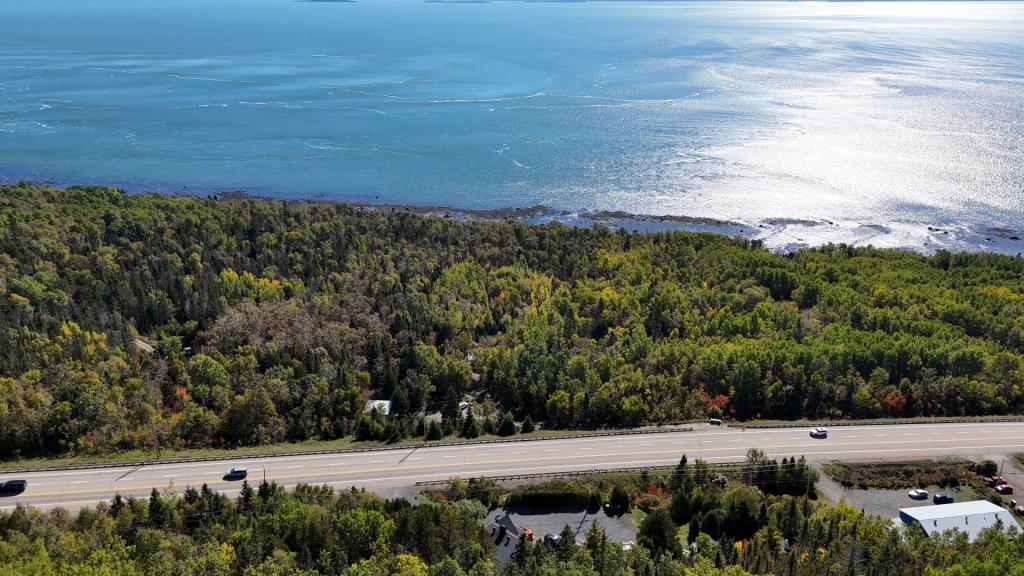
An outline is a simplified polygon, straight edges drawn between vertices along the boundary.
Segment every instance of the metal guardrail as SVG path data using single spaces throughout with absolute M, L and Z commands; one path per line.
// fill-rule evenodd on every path
M 981 416 L 977 417 L 938 417 L 922 418 L 888 419 L 802 421 L 770 423 L 745 423 L 733 421 L 726 421 L 726 427 L 744 427 L 750 429 L 792 428 L 811 426 L 835 427 L 844 426 L 910 425 L 921 424 L 985 423 L 995 423 L 1024 422 L 1024 416 Z
M 606 474 L 628 474 L 649 471 L 674 470 L 677 464 L 659 465 L 643 467 L 635 467 L 560 471 L 492 476 L 475 476 L 470 478 L 485 478 L 496 482 L 520 480 L 528 480 L 546 478 L 573 477 L 592 476 Z M 447 479 L 423 481 L 417 481 L 414 486 L 439 486 L 448 485 L 458 477 L 451 477 Z M 744 461 L 735 461 L 733 462 L 726 462 L 704 463 L 710 468 L 722 468 L 742 465 Z
M 344 448 L 320 450 L 211 456 L 207 457 L 130 461 L 122 462 L 77 464 L 62 466 L 50 466 L 11 468 L 0 468 L 0 474 L 99 469 L 104 468 L 126 468 L 156 465 L 239 460 L 254 460 L 295 456 L 324 455 L 418 449 L 427 448 L 481 445 L 573 439 L 616 436 L 691 432 L 695 428 L 691 427 L 673 427 L 627 430 L 596 431 L 536 437 L 524 437 L 444 442 L 427 442 L 419 444 L 390 445 L 361 448 Z

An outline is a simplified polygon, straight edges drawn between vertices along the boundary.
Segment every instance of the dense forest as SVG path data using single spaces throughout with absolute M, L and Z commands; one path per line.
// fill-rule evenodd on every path
M 515 433 L 517 427 L 582 428 L 676 421 L 721 412 L 740 420 L 1024 413 L 1024 259 L 987 254 L 917 254 L 835 246 L 785 255 L 766 252 L 755 242 L 682 232 L 647 234 L 511 222 L 459 222 L 385 207 L 370 209 L 334 204 L 133 195 L 100 187 L 51 189 L 23 184 L 0 187 L 0 457 L 168 446 L 234 446 L 350 436 L 388 440 L 415 435 Z M 391 417 L 361 414 L 367 398 L 393 400 Z M 440 411 L 442 422 L 420 418 Z
M 654 477 L 646 474 L 600 478 L 588 483 L 559 481 L 517 489 L 509 495 L 488 480 L 459 481 L 414 505 L 403 499 L 385 500 L 355 489 L 336 492 L 327 487 L 300 486 L 290 493 L 273 484 L 245 485 L 235 501 L 202 486 L 178 496 L 154 491 L 148 499 L 121 498 L 72 514 L 60 509 L 47 512 L 21 507 L 0 514 L 0 576 L 494 576 L 748 576 L 756 574 L 783 576 L 1024 576 L 1024 535 L 991 529 L 972 544 L 960 533 L 925 539 L 918 530 L 898 531 L 885 519 L 869 516 L 844 504 L 835 505 L 812 501 L 815 476 L 800 460 L 771 461 L 753 450 L 733 481 L 701 462 L 681 461 L 674 471 Z M 634 547 L 613 542 L 600 526 L 566 526 L 555 540 L 520 538 L 504 565 L 491 557 L 496 542 L 483 521 L 488 510 L 500 502 L 551 499 L 564 503 L 571 494 L 589 494 L 594 508 L 606 501 L 622 514 L 635 505 L 644 512 Z

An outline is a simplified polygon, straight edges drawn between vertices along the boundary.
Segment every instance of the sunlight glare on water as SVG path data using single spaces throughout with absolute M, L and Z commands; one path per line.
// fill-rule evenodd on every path
M 718 218 L 759 226 L 768 245 L 782 247 L 842 241 L 926 249 L 942 247 L 1020 251 L 1008 238 L 1024 226 L 1024 6 L 1013 2 L 554 2 L 428 3 L 411 0 L 379 0 L 350 3 L 273 0 L 5 0 L 0 6 L 6 37 L 0 45 L 0 177 L 112 184 L 135 190 L 210 192 L 235 188 L 272 196 L 489 208 L 541 205 L 564 211 L 605 210 Z

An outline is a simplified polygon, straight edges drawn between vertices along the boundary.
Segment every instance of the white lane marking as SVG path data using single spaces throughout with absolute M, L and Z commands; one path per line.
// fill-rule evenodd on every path
M 420 480 L 442 478 L 450 478 L 454 475 L 450 472 L 440 472 L 413 476 L 411 475 L 391 476 L 371 478 L 361 478 L 324 482 L 329 485 L 357 485 L 361 483 L 391 481 L 402 479 L 416 479 Z M 536 471 L 574 471 L 580 468 L 552 466 L 548 467 L 516 468 L 512 469 L 505 468 L 468 471 L 465 473 L 479 475 L 483 474 L 520 473 L 530 473 Z M 595 468 L 601 467 L 653 464 L 660 462 L 672 462 L 676 461 L 674 456 L 670 457 L 648 459 L 633 461 L 620 461 L 591 463 L 586 465 Z M 935 451 L 930 447 L 925 448 L 906 448 L 853 450 L 843 451 L 842 454 L 884 452 L 919 451 Z M 1024 445 L 999 445 L 995 446 L 972 446 L 947 448 L 951 450 L 966 449 L 1011 448 L 1024 447 Z M 701 458 L 706 461 L 715 460 L 722 460 L 740 463 L 735 456 L 709 456 Z M 815 455 L 834 456 L 836 452 L 809 452 L 805 455 Z M 780 452 L 775 455 L 789 454 Z
M 973 434 L 963 429 L 992 431 L 993 428 L 1021 428 L 1024 424 L 1017 422 L 980 422 L 978 423 L 950 423 L 916 424 L 909 425 L 915 430 L 932 429 L 946 430 L 960 434 Z M 222 466 L 242 465 L 264 463 L 261 459 L 243 459 L 219 461 L 215 464 L 206 463 L 184 464 L 156 464 L 145 467 L 147 471 L 157 472 L 162 470 L 204 468 L 210 471 L 218 471 Z M 332 455 L 278 456 L 277 461 L 290 461 L 319 460 L 322 465 L 331 466 L 344 464 L 348 461 L 379 454 L 380 452 L 358 454 L 349 452 L 336 454 L 344 459 L 334 460 Z M 117 474 L 123 466 L 104 469 L 59 471 L 46 473 L 25 473 L 28 478 L 40 478 L 51 476 L 65 478 L 76 475 L 81 476 L 110 475 Z M 667 442 L 710 436 L 720 436 L 738 434 L 733 430 L 722 431 L 669 433 L 660 435 Z M 608 437 L 596 437 L 583 440 L 578 439 L 544 440 L 549 445 L 578 444 L 582 442 L 599 442 Z M 907 425 L 866 425 L 855 427 L 861 430 L 894 430 L 898 428 L 905 430 Z M 441 451 L 456 450 L 460 452 L 470 447 L 461 447 L 421 446 L 422 450 Z M 760 438 L 776 437 L 777 431 L 752 429 Z M 618 436 L 615 440 L 622 441 L 640 440 L 639 436 L 628 437 Z M 907 433 L 903 436 L 914 436 L 914 433 Z M 792 428 L 780 431 L 792 432 Z M 369 464 L 380 463 L 371 460 Z M 652 443 L 642 443 L 647 447 Z M 801 425 L 793 428 L 804 428 Z
M 340 462 L 335 461 L 327 460 L 329 461 L 323 462 L 323 466 L 329 469 L 331 469 L 335 464 Z M 96 479 L 96 481 L 101 483 L 106 482 L 110 482 L 114 479 Z M 372 460 L 367 463 L 376 464 L 383 463 L 381 460 Z M 458 450 L 465 459 L 466 456 L 466 449 Z M 450 455 L 443 455 L 446 457 L 453 458 L 457 458 L 460 456 L 454 454 Z M 218 463 L 216 468 L 219 472 L 219 468 L 223 466 L 223 463 Z M 132 478 L 120 479 L 125 482 L 133 480 Z M 971 447 L 957 447 L 960 448 L 978 448 L 976 445 Z M 914 452 L 922 450 L 919 449 L 907 449 Z M 549 449 L 545 452 L 556 452 L 556 450 Z M 744 439 L 736 439 L 735 442 L 742 442 Z M 761 440 L 767 440 L 771 441 L 776 439 L 758 439 Z M 996 448 L 1006 448 L 1006 446 L 1000 446 Z M 883 452 L 890 451 L 895 451 L 893 450 L 883 450 Z M 915 435 L 909 434 L 904 435 L 907 436 L 913 436 Z M 33 483 L 36 486 L 40 486 L 40 484 Z M 971 433 L 962 433 L 965 434 L 973 434 Z M 914 424 L 920 426 L 922 424 Z M 937 426 L 929 426 L 932 427 L 939 427 Z M 645 443 L 648 445 L 651 443 Z M 859 442 L 854 444 L 860 444 Z M 724 450 L 730 450 L 729 448 Z M 151 469 L 156 468 L 156 466 L 152 468 Z M 898 451 L 899 449 L 894 450 Z M 472 465 L 472 462 L 469 463 Z
M 69 483 L 71 484 L 84 484 L 90 482 L 87 480 L 82 480 L 80 481 L 73 481 Z
M 293 466 L 289 466 L 285 468 L 288 469 L 290 470 L 293 469 L 299 469 L 305 467 L 302 465 L 297 465 Z
M 58 507 L 56 506 L 67 507 L 71 505 L 94 504 L 107 499 L 105 498 L 98 498 L 100 499 L 74 501 L 54 503 L 44 503 L 33 505 L 33 507 L 49 506 Z M 0 510 L 12 510 L 16 508 L 17 504 L 13 505 L 5 506 L 0 506 Z
M 452 470 L 426 474 L 406 474 L 390 475 L 378 478 L 358 478 L 343 480 L 319 482 L 315 484 L 341 485 L 357 485 L 371 482 L 404 481 L 421 480 L 431 478 L 450 478 L 453 474 Z M 827 451 L 819 452 L 804 452 L 809 456 L 820 455 L 833 457 L 846 454 L 889 452 L 921 452 L 934 451 L 934 447 L 908 448 L 904 448 Z M 575 466 L 553 466 L 549 467 L 533 467 L 525 470 L 521 468 L 488 470 L 472 469 L 462 472 L 472 474 L 523 473 L 533 470 L 556 471 L 566 471 L 580 469 Z M 650 458 L 633 462 L 616 461 L 604 463 L 587 463 L 585 467 L 620 466 L 634 464 L 654 464 L 660 462 L 675 462 L 675 455 L 667 457 Z M 976 445 L 947 447 L 946 450 L 1009 449 L 1024 448 L 1024 444 L 1002 444 L 998 445 L 980 446 Z M 38 507 L 52 507 L 94 503 L 110 497 L 89 500 L 40 502 L 33 504 Z M 736 456 L 709 456 L 702 457 L 705 461 L 715 460 L 738 461 Z M 227 494 L 240 492 L 236 489 L 218 490 L 222 493 Z M 140 487 L 130 489 L 140 494 L 146 489 Z M 16 504 L 0 507 L 0 510 L 12 509 Z M 788 453 L 776 451 L 775 455 L 780 456 Z M 371 473 L 377 471 L 365 471 Z M 295 486 L 291 484 L 286 487 Z

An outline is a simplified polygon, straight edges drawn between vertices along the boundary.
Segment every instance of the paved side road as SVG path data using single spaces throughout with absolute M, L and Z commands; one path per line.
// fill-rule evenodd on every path
M 146 498 L 153 487 L 174 492 L 204 484 L 231 496 L 238 493 L 241 482 L 222 479 L 229 467 L 247 467 L 251 483 L 265 478 L 291 488 L 300 483 L 325 484 L 337 487 L 360 486 L 386 495 L 402 491 L 419 481 L 463 477 L 674 464 L 682 454 L 712 462 L 743 460 L 748 447 L 759 447 L 774 457 L 805 455 L 809 461 L 842 460 L 893 460 L 940 456 L 1002 459 L 1003 455 L 1024 450 L 1024 422 L 992 423 L 845 426 L 832 429 L 828 439 L 811 439 L 806 428 L 748 430 L 702 426 L 691 432 L 585 438 L 516 443 L 417 448 L 324 455 L 287 456 L 262 459 L 247 458 L 225 461 L 153 465 L 137 469 L 107 468 L 27 473 L 17 475 L 30 483 L 21 495 L 0 497 L 0 509 L 9 509 L 21 502 L 42 508 L 56 507 L 77 508 L 108 500 L 116 493 Z M 0 480 L 12 479 L 4 474 Z

